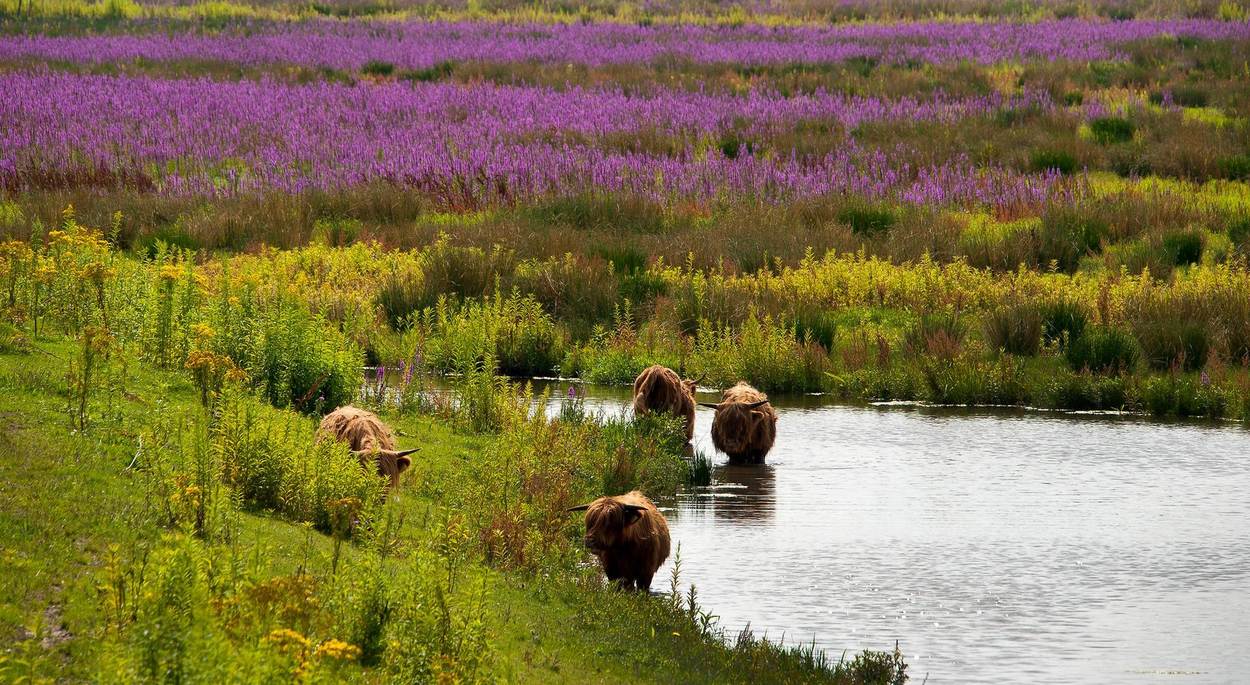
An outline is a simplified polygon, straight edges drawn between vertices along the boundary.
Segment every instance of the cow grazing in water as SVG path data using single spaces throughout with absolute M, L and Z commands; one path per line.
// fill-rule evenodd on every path
M 746 383 L 740 382 L 724 392 L 720 403 L 699 403 L 715 410 L 711 434 L 714 446 L 729 456 L 730 464 L 763 464 L 767 454 L 774 445 L 776 434 L 777 413 L 769 404 L 767 396 Z
M 391 487 L 398 486 L 401 473 L 411 466 L 410 456 L 419 449 L 397 450 L 394 438 L 389 428 L 373 413 L 349 405 L 338 408 L 323 418 L 318 429 L 318 439 L 331 438 L 348 443 L 353 454 L 358 457 L 363 467 L 375 462 L 378 474 L 388 479 Z
M 634 382 L 633 405 L 635 414 L 641 416 L 656 412 L 668 413 L 684 418 L 687 442 L 693 438 L 695 412 L 694 394 L 698 381 L 688 379 L 684 380 L 674 371 L 661 365 L 653 365 L 640 373 Z
M 651 501 L 637 490 L 619 496 L 599 498 L 589 504 L 571 508 L 567 511 L 585 511 L 585 545 L 598 559 L 607 578 L 619 584 L 623 589 L 644 592 L 648 591 L 654 575 L 670 553 L 670 536 L 666 520 Z

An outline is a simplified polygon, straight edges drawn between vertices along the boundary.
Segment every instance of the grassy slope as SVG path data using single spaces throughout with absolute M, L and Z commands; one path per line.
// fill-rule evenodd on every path
M 137 446 L 137 437 L 159 402 L 188 415 L 199 410 L 194 389 L 182 374 L 160 372 L 134 365 L 123 396 L 94 428 L 79 435 L 69 429 L 62 375 L 72 349 L 66 344 L 41 343 L 32 355 L 0 354 L 0 658 L 32 660 L 39 672 L 71 680 L 93 680 L 98 675 L 93 631 L 98 631 L 100 609 L 95 586 L 112 544 L 124 549 L 155 542 L 162 532 L 143 519 L 144 487 L 128 468 Z M 647 622 L 647 603 L 661 600 L 579 588 L 575 579 L 531 579 L 490 572 L 491 589 L 486 610 L 501 679 L 518 682 L 723 682 L 747 679 L 741 655 L 701 637 L 657 630 Z M 289 573 L 302 566 L 315 570 L 328 568 L 332 542 L 320 533 L 264 514 L 241 514 L 241 545 L 271 574 Z M 396 422 L 404 444 L 417 440 L 423 445 L 421 466 L 408 477 L 436 479 L 483 447 L 484 439 L 459 435 L 428 419 L 401 419 Z M 412 479 L 393 506 L 411 521 L 438 504 L 419 495 Z M 41 621 L 41 641 L 25 641 Z

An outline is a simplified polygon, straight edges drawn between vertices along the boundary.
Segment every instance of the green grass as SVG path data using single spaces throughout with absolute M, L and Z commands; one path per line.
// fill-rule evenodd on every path
M 822 675 L 832 682 L 854 682 L 846 672 L 835 679 L 800 652 L 742 639 L 731 644 L 704 630 L 672 598 L 628 596 L 603 587 L 596 572 L 547 559 L 544 573 L 496 570 L 472 552 L 439 556 L 455 516 L 473 517 L 448 505 L 464 499 L 474 469 L 491 451 L 498 437 L 458 433 L 441 420 L 412 414 L 388 415 L 404 444 L 421 444 L 421 457 L 377 521 L 387 552 L 378 563 L 378 541 L 340 544 L 332 537 L 267 511 L 225 506 L 218 531 L 200 536 L 162 522 L 150 482 L 156 458 L 152 429 L 174 426 L 192 436 L 203 414 L 198 391 L 184 372 L 161 371 L 135 362 L 121 385 L 96 394 L 87 431 L 71 430 L 61 373 L 77 350 L 73 343 L 40 338 L 28 354 L 0 354 L 0 524 L 0 635 L 8 646 L 0 655 L 0 679 L 12 682 L 24 677 L 95 681 L 132 673 L 145 640 L 110 623 L 110 597 L 120 570 L 146 568 L 148 589 L 136 601 L 139 626 L 152 619 L 153 576 L 183 583 L 168 572 L 184 556 L 243 580 L 221 578 L 187 594 L 188 610 L 204 626 L 228 625 L 224 606 L 274 578 L 307 577 L 318 586 L 317 597 L 350 613 L 358 611 L 365 586 L 331 569 L 393 568 L 418 586 L 446 573 L 453 634 L 481 637 L 484 645 L 473 679 L 519 682 L 794 682 Z M 282 662 L 267 642 L 239 627 L 239 634 L 192 630 L 181 643 L 171 637 L 155 653 L 165 655 L 176 643 L 186 650 L 185 674 L 196 682 L 213 666 L 249 678 Z M 312 671 L 314 678 L 377 682 L 384 666 L 365 668 L 353 663 L 332 668 L 324 658 Z M 452 651 L 453 656 L 429 662 L 449 668 L 466 663 L 466 653 Z M 387 642 L 384 668 L 395 669 L 390 653 L 404 650 Z M 163 615 L 168 634 L 177 636 L 175 614 Z M 392 593 L 395 614 L 402 617 L 404 604 Z

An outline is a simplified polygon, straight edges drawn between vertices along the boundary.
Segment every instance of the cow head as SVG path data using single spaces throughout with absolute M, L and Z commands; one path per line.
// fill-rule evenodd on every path
M 761 431 L 765 429 L 765 424 L 769 419 L 768 411 L 761 409 L 769 400 L 753 402 L 742 402 L 700 403 L 700 405 L 714 409 L 716 413 L 716 420 L 713 427 L 714 437 L 718 437 L 720 444 L 728 454 L 738 454 L 750 451 L 757 443 Z
M 626 535 L 630 526 L 640 520 L 647 507 L 640 505 L 620 502 L 614 498 L 602 497 L 589 504 L 570 508 L 566 511 L 586 511 L 585 520 L 586 531 L 584 541 L 586 548 L 593 553 L 598 554 L 615 547 Z
M 359 450 L 353 452 L 363 463 L 372 459 L 376 464 L 378 475 L 388 479 L 391 487 L 398 487 L 400 475 L 411 466 L 411 460 L 408 456 L 420 450 L 417 448 L 405 450 L 388 450 L 384 449 L 368 450 Z

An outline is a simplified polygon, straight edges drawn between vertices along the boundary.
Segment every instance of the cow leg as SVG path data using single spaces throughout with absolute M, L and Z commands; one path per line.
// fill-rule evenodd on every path
M 649 593 L 650 588 L 652 581 L 653 575 L 648 575 L 637 579 L 636 578 L 637 586 L 637 591 L 644 593 Z

